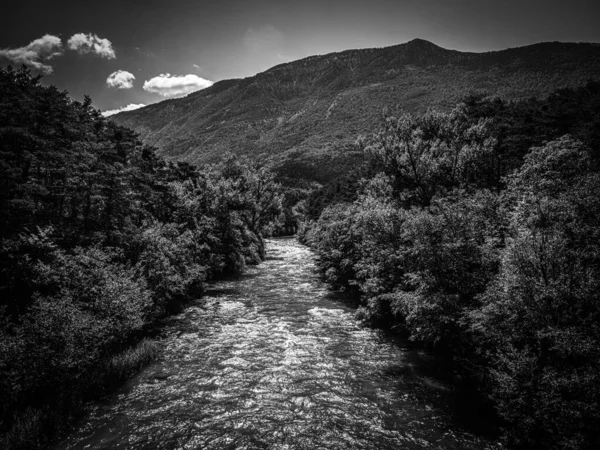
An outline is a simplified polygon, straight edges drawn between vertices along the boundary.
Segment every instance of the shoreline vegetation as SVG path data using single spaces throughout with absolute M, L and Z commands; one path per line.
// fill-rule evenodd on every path
M 147 330 L 165 316 L 178 311 L 183 304 L 202 295 L 205 283 L 224 275 L 244 272 L 246 265 L 259 263 L 265 256 L 263 233 L 270 233 L 282 214 L 281 188 L 268 168 L 228 154 L 220 164 L 199 168 L 190 164 L 169 162 L 157 156 L 153 148 L 143 145 L 133 132 L 106 119 L 92 107 L 89 97 L 80 103 L 53 87 L 45 87 L 25 68 L 17 70 L 0 69 L 0 265 L 0 447 L 7 450 L 41 448 L 65 433 L 81 412 L 86 401 L 103 395 L 157 356 L 160 345 L 147 338 Z
M 420 116 L 386 117 L 381 131 L 363 142 L 367 161 L 354 172 L 312 193 L 305 206 L 309 220 L 300 228 L 299 239 L 315 250 L 323 276 L 332 286 L 356 293 L 361 298 L 356 318 L 368 326 L 402 330 L 412 341 L 451 357 L 458 377 L 475 388 L 482 414 L 491 409 L 498 415 L 502 443 L 509 448 L 592 449 L 600 442 L 600 302 L 600 196 L 600 82 L 591 82 L 581 88 L 560 90 L 544 99 L 532 99 L 510 102 L 473 95 L 448 113 L 431 110 Z
M 83 416 L 86 404 L 112 392 L 123 383 L 157 358 L 160 352 L 160 344 L 150 338 L 143 338 L 142 340 L 103 361 L 88 374 L 81 377 L 76 384 L 70 385 L 68 391 L 60 392 L 53 402 L 38 408 L 33 407 L 27 408 L 14 417 L 12 427 L 2 439 L 3 448 L 12 448 L 27 449 L 44 448 L 63 434 L 68 432 L 72 424 Z M 57 417 L 57 410 L 52 407 L 59 406 Z M 49 426 L 55 427 L 48 431 Z

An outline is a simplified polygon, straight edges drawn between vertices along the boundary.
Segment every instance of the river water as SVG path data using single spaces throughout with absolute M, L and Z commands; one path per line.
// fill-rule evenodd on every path
M 168 320 L 161 333 L 162 355 L 103 402 L 94 404 L 80 424 L 56 449 L 419 449 L 475 449 L 492 448 L 486 440 L 461 429 L 455 422 L 448 406 L 456 401 L 456 394 L 450 386 L 432 375 L 440 371 L 439 361 L 425 352 L 409 348 L 404 341 L 384 336 L 383 332 L 361 327 L 354 319 L 354 307 L 339 294 L 331 292 L 318 276 L 312 252 L 292 239 L 268 240 L 268 259 L 238 279 L 220 282 L 207 291 L 207 295 Z

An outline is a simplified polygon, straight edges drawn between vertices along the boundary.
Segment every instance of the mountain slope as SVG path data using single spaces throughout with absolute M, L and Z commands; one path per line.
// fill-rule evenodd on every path
M 137 130 L 145 142 L 156 145 L 163 156 L 198 163 L 216 161 L 227 151 L 273 161 L 286 175 L 323 181 L 346 169 L 357 157 L 353 144 L 359 135 L 376 131 L 384 107 L 396 114 L 403 112 L 422 112 L 429 107 L 449 109 L 471 92 L 512 99 L 545 95 L 558 88 L 579 85 L 600 74 L 600 44 L 545 43 L 488 53 L 468 53 L 444 49 L 427 41 L 417 39 L 401 45 L 375 49 L 352 50 L 307 58 L 274 67 L 253 77 L 221 81 L 209 88 L 178 99 L 168 100 L 137 110 L 112 116 L 114 121 Z

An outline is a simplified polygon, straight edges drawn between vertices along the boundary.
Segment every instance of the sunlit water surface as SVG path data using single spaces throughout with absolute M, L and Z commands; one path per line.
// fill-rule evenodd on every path
M 159 360 L 145 369 L 104 402 L 93 405 L 81 425 L 56 449 L 421 449 L 475 449 L 490 448 L 486 441 L 460 429 L 444 406 L 454 394 L 451 388 L 435 377 L 423 375 L 436 360 L 424 352 L 407 348 L 402 341 L 393 340 L 377 330 L 363 328 L 354 320 L 354 308 L 338 294 L 332 293 L 319 278 L 311 251 L 290 238 L 268 241 L 268 260 L 239 279 L 219 282 L 202 298 L 168 321 L 161 334 L 164 350 Z

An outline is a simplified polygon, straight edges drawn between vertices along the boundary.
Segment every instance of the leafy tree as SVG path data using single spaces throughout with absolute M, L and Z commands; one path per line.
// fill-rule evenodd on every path
M 450 350 L 459 370 L 472 379 L 482 379 L 483 363 L 476 353 L 476 346 L 469 332 L 471 322 L 469 314 L 479 308 L 478 298 L 485 290 L 498 271 L 500 251 L 503 245 L 503 216 L 498 197 L 486 189 L 472 194 L 456 191 L 446 198 L 438 199 L 428 208 L 411 210 L 406 216 L 400 236 L 405 245 L 405 281 L 396 287 L 390 297 L 392 311 L 399 317 L 403 317 L 412 340 L 442 349 Z
M 385 118 L 385 128 L 376 136 L 375 143 L 369 147 L 370 153 L 381 162 L 386 173 L 393 178 L 394 189 L 401 202 L 408 206 L 413 205 L 428 206 L 435 196 L 457 187 L 465 187 L 472 184 L 481 185 L 495 183 L 492 178 L 493 172 L 495 140 L 490 136 L 488 128 L 489 121 L 481 120 L 472 124 L 462 108 L 458 108 L 449 113 L 441 113 L 431 110 L 422 116 L 414 117 L 406 114 L 399 119 L 392 117 Z
M 511 424 L 507 434 L 511 443 L 527 447 L 536 446 L 547 448 L 592 448 L 599 438 L 597 424 L 600 419 L 600 352 L 600 306 L 597 295 L 600 290 L 600 202 L 596 194 L 600 186 L 600 176 L 591 170 L 589 154 L 580 142 L 565 137 L 532 150 L 526 157 L 523 167 L 510 179 L 508 191 L 511 200 L 510 237 L 502 256 L 502 271 L 484 294 L 482 311 L 473 311 L 475 331 L 481 336 L 482 346 L 491 360 L 490 369 L 492 392 L 500 413 Z
M 227 210 L 237 211 L 246 228 L 253 234 L 258 244 L 259 257 L 264 258 L 265 247 L 262 238 L 263 233 L 268 231 L 271 224 L 278 221 L 283 211 L 282 206 L 283 197 L 281 193 L 281 186 L 275 182 L 275 175 L 266 168 L 243 158 L 243 160 L 229 154 L 217 168 L 217 173 L 222 178 L 220 190 L 227 193 Z
M 354 265 L 358 257 L 358 247 L 359 237 L 355 233 L 354 223 L 356 210 L 352 205 L 338 204 L 325 209 L 319 220 L 311 230 L 307 238 L 311 246 L 316 249 L 319 257 L 319 265 L 324 273 L 326 280 L 337 287 L 348 288 L 354 281 L 356 277 Z

